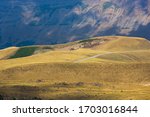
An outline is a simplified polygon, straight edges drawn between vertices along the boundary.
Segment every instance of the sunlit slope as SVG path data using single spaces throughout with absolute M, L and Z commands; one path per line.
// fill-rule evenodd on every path
M 100 61 L 107 62 L 129 62 L 127 63 L 136 62 L 150 62 L 150 51 L 148 50 L 140 50 L 142 51 L 138 50 L 140 51 L 128 51 L 116 52 L 112 52 L 108 54 L 101 55 L 97 57 L 93 58 L 95 59 L 90 59 L 86 61 L 83 62 L 102 62 Z
M 150 68 L 150 63 L 103 63 L 99 64 L 89 63 L 81 63 L 83 64 L 77 63 L 39 63 L 41 64 L 36 64 L 20 66 L 7 69 L 7 70 L 0 71 L 0 75 L 2 80 L 7 79 L 6 80 L 2 82 L 9 83 L 13 83 L 14 80 L 18 84 L 22 82 L 23 84 L 30 83 L 31 83 L 31 79 L 35 84 L 34 80 L 35 81 L 38 79 L 49 81 L 48 83 L 67 82 L 88 82 L 86 83 L 95 82 L 103 82 L 105 81 L 118 83 L 116 82 L 133 83 L 138 83 L 140 84 L 150 82 L 150 71 L 149 66 Z M 12 78 L 8 79 L 10 77 Z
M 124 51 L 139 50 L 145 50 L 150 49 L 150 41 L 147 40 L 143 38 L 131 37 L 116 37 L 116 39 L 114 39 L 110 41 L 109 41 L 106 43 L 96 47 L 94 48 L 107 51 Z M 110 38 L 112 37 L 107 37 Z
M 80 49 L 82 50 L 68 51 L 54 51 L 43 53 L 44 54 L 39 54 L 27 57 L 20 58 L 14 59 L 1 60 L 0 63 L 1 66 L 0 69 L 5 69 L 17 66 L 21 66 L 30 64 L 47 63 L 61 63 L 65 62 L 70 63 L 86 63 L 90 62 L 99 63 L 107 62 L 105 63 L 112 62 L 129 62 L 134 62 L 136 63 L 141 62 L 145 63 L 146 62 L 150 62 L 150 51 L 146 51 L 130 52 L 110 53 L 103 51 L 99 51 L 84 49 Z M 100 56 L 95 57 L 93 56 L 98 55 Z
M 109 37 L 97 37 L 87 40 L 85 40 L 58 45 L 48 46 L 32 46 L 16 48 L 18 49 L 12 54 L 7 54 L 5 55 L 6 52 L 5 51 L 10 49 L 2 50 L 1 49 L 1 53 L 4 53 L 4 54 L 1 54 L 1 56 L 7 55 L 7 58 L 5 60 L 1 60 L 0 63 L 1 66 L 0 69 L 5 69 L 13 67 L 26 65 L 28 64 L 49 63 L 55 63 L 59 62 L 64 63 L 62 62 L 75 63 L 84 63 L 93 62 L 97 63 L 110 62 L 125 62 L 133 62 L 137 63 L 140 62 L 144 63 L 146 62 L 150 62 L 150 42 L 147 40 L 142 38 L 120 37 L 114 37 L 116 36 L 111 37 L 107 36 Z
M 149 41 L 141 38 L 119 37 L 97 37 L 87 40 L 78 41 L 65 44 L 56 45 L 40 46 L 31 46 L 6 49 L 0 51 L 0 57 L 2 58 L 0 61 L 0 98 L 7 99 L 150 99 L 150 94 L 149 96 L 150 88 L 150 46 Z
M 85 58 L 91 55 L 99 54 L 100 53 L 105 53 L 103 52 L 98 52 L 93 50 L 83 49 L 84 50 L 68 51 L 52 51 L 44 53 L 34 55 L 27 57 L 12 59 L 1 60 L 0 63 L 0 70 L 2 69 L 6 69 L 12 67 L 18 66 L 22 66 L 27 64 L 31 64 L 46 63 L 55 63 L 60 62 L 58 63 L 62 62 L 60 63 L 67 62 L 71 62 L 71 63 L 79 59 Z
M 31 56 L 35 54 L 44 53 L 53 49 L 52 46 L 28 46 L 26 47 L 22 47 L 18 48 L 18 49 L 13 55 L 9 56 L 9 59 L 18 58 Z
M 0 59 L 6 59 L 13 55 L 14 55 L 14 52 L 15 54 L 18 49 L 17 47 L 11 47 L 9 48 L 5 48 L 7 49 L 0 50 Z
M 110 63 L 101 64 L 97 63 L 96 64 L 90 63 L 84 63 L 80 64 L 74 63 L 49 63 L 51 64 L 45 63 L 47 64 L 36 64 L 16 67 L 5 70 L 0 71 L 0 95 L 2 95 L 4 99 L 150 99 L 149 90 L 150 92 L 150 77 L 149 79 L 150 73 L 150 63 L 123 63 L 125 64 L 117 63 L 114 64 Z
M 131 51 L 146 50 L 150 50 L 150 42 L 147 40 L 142 38 L 132 37 L 111 36 L 110 36 L 106 37 L 97 37 L 86 40 L 77 41 L 69 43 L 56 45 L 38 46 L 29 46 L 17 48 L 18 49 L 11 48 L 3 50 L 0 51 L 0 59 L 12 59 L 17 58 L 26 57 L 47 52 L 54 51 L 66 51 L 69 53 L 70 53 L 69 51 L 81 50 L 82 49 L 89 51 L 91 48 L 91 50 L 102 51 L 116 52 L 121 51 Z M 8 57 L 5 57 L 6 56 Z

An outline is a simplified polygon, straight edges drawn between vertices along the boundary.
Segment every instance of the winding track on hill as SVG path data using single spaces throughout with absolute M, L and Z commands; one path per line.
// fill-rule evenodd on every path
M 76 63 L 80 63 L 85 61 L 88 60 L 99 57 L 105 55 L 116 53 L 120 53 L 133 52 L 139 52 L 137 50 L 135 51 L 128 51 L 114 52 L 108 52 L 101 54 L 97 54 L 93 56 L 85 58 L 79 59 L 73 62 Z M 139 51 L 140 51 L 140 50 L 139 49 Z M 131 57 L 131 59 L 132 59 L 132 58 Z
M 81 59 L 74 61 L 74 63 L 78 63 L 88 60 L 99 57 L 105 55 L 115 53 L 113 52 L 109 52 L 102 54 L 98 54 L 93 56 Z

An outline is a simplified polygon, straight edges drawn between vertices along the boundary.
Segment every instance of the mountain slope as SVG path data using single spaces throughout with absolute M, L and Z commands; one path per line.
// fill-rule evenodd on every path
M 0 3 L 0 48 L 5 48 L 11 46 L 17 46 L 36 45 L 55 44 L 68 42 L 81 39 L 86 39 L 90 37 L 106 35 L 125 35 L 142 37 L 150 39 L 149 33 L 150 23 L 150 0 L 93 0 L 95 1 L 87 0 L 43 0 L 22 0 L 24 1 L 16 0 L 2 0 Z

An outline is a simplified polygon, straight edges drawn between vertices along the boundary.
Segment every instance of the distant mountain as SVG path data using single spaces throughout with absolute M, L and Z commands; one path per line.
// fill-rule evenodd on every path
M 0 48 L 3 48 L 11 46 L 18 46 L 44 44 L 52 44 L 63 43 L 73 41 L 80 39 L 85 39 L 90 37 L 108 35 L 124 35 L 144 37 L 145 38 L 150 39 L 150 0 L 43 0 L 1 0 L 0 5 Z

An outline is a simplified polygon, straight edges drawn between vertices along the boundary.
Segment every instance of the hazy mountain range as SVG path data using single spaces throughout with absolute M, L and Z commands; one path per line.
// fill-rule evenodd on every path
M 85 39 L 91 37 L 105 35 L 124 35 L 144 37 L 150 39 L 150 0 L 1 0 L 0 5 L 0 48 L 4 48 L 10 46 L 20 46 L 36 44 L 54 44 L 61 43 L 78 40 L 79 39 Z

